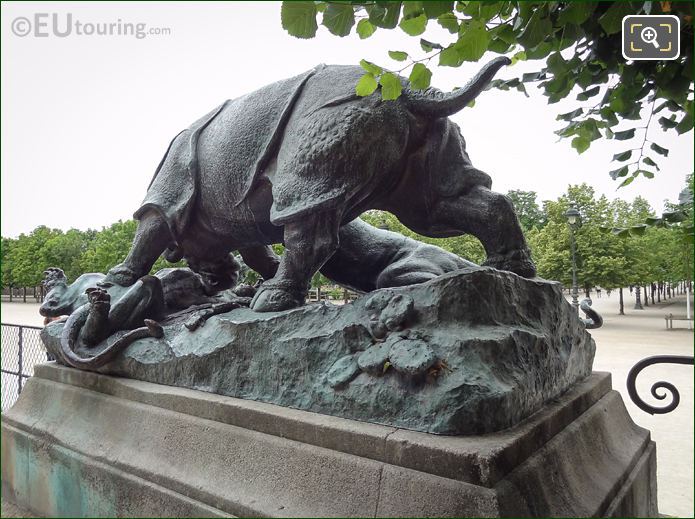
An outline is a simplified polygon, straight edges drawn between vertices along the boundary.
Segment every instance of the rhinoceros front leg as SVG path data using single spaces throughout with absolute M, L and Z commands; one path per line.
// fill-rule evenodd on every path
M 123 286 L 129 286 L 148 273 L 157 259 L 172 241 L 171 235 L 168 226 L 163 218 L 156 211 L 149 211 L 140 218 L 132 246 L 124 262 L 110 269 L 104 281 L 113 283 Z
M 320 213 L 301 217 L 300 221 L 286 223 L 284 230 L 284 239 L 285 251 L 280 261 L 280 265 L 274 277 L 263 283 L 250 305 L 255 311 L 264 312 L 285 310 L 303 305 L 308 291 L 310 279 L 337 249 L 340 218 L 334 213 Z
M 482 185 L 474 187 L 461 197 L 443 200 L 437 205 L 432 219 L 435 226 L 454 228 L 473 235 L 481 241 L 487 255 L 484 265 L 513 272 L 524 277 L 535 277 L 536 270 L 511 201 L 504 195 L 494 192 Z

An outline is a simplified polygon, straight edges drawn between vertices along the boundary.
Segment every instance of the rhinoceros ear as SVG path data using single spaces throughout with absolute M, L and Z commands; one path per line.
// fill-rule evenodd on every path
M 480 71 L 465 87 L 450 93 L 444 93 L 437 89 L 429 89 L 422 91 L 406 90 L 404 98 L 410 110 L 414 113 L 431 118 L 438 118 L 447 117 L 456 113 L 461 110 L 473 100 L 488 84 L 500 68 L 512 62 L 508 57 L 503 56 L 494 59 L 485 65 Z

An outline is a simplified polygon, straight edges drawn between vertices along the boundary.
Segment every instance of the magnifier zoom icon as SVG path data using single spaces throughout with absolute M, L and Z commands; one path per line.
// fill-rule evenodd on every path
M 640 36 L 643 42 L 647 44 L 651 44 L 658 49 L 659 45 L 657 41 L 657 31 L 652 27 L 646 27 L 641 30 Z

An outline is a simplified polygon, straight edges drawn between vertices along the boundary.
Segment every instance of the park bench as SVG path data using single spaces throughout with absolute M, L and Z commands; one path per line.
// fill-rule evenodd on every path
M 673 321 L 688 321 L 688 329 L 692 329 L 692 324 L 693 318 L 691 317 L 675 315 L 675 317 L 671 312 L 665 316 L 666 326 L 667 329 L 673 329 Z

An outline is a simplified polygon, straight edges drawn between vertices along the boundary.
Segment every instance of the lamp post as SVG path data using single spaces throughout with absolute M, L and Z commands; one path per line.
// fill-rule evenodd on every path
M 564 215 L 567 219 L 569 225 L 570 231 L 571 261 L 572 259 L 572 304 L 578 313 L 579 309 L 577 280 L 576 263 L 576 246 L 574 232 L 581 224 L 581 216 L 578 210 L 571 206 Z

